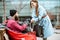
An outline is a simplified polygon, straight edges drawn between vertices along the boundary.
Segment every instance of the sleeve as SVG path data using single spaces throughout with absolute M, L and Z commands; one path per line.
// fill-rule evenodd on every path
M 11 25 L 18 29 L 22 31 L 26 29 L 25 28 L 28 26 L 25 24 L 22 25 L 22 26 L 17 23 L 18 22 L 13 22 Z
M 35 12 L 35 10 L 33 10 L 32 13 L 32 20 L 36 21 L 34 22 L 38 21 L 38 17 L 36 17 Z

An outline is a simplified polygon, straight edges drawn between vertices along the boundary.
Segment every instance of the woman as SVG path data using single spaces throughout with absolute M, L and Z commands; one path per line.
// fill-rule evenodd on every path
M 30 4 L 32 15 L 31 23 L 36 22 L 37 23 L 39 21 L 38 25 L 43 27 L 44 30 L 43 31 L 44 36 L 43 40 L 47 40 L 47 37 L 51 36 L 54 32 L 52 26 L 50 19 L 46 12 L 46 11 L 43 7 L 38 4 L 38 1 L 34 0 L 32 0 L 30 3 Z

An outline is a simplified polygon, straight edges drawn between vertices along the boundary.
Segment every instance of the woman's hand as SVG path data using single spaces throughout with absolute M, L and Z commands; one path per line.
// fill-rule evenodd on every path
M 31 23 L 35 22 L 33 21 L 35 20 L 31 19 Z

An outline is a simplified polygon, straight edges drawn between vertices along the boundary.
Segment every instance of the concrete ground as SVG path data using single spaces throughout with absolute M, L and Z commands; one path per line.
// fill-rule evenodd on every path
M 60 29 L 56 29 L 58 30 L 55 29 L 55 32 L 52 36 L 48 37 L 47 40 L 60 40 Z M 37 36 L 37 40 L 42 40 L 42 38 L 38 37 Z
M 47 38 L 47 40 L 60 40 L 60 34 L 55 34 Z M 37 37 L 37 40 L 42 40 L 42 38 Z

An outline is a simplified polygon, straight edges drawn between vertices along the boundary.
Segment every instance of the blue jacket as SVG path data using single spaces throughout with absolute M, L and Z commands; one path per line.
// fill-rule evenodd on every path
M 51 22 L 50 18 L 49 17 L 47 14 L 45 9 L 41 6 L 40 5 L 38 9 L 39 11 L 39 16 L 37 17 L 35 13 L 35 9 L 32 9 L 32 19 L 36 22 L 37 22 L 39 18 L 40 21 L 39 22 L 39 25 L 43 26 L 44 32 L 44 38 L 46 38 L 52 35 L 54 32 Z M 47 15 L 46 17 L 42 18 L 44 15 Z

